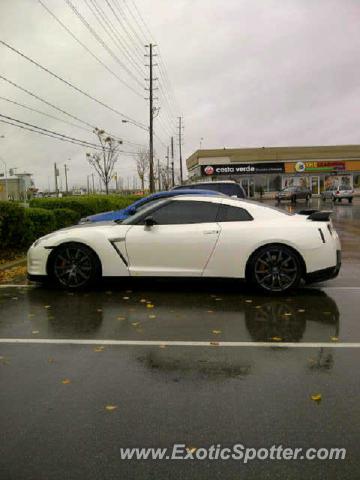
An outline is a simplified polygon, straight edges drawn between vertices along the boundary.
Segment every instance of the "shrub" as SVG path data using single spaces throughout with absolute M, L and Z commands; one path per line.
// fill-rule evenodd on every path
M 80 217 L 80 215 L 75 211 L 71 209 L 67 208 L 56 208 L 51 211 L 54 215 L 55 223 L 55 228 L 56 230 L 70 226 L 75 224 L 79 221 Z
M 132 195 L 127 196 L 113 195 L 91 195 L 87 196 L 54 198 L 38 198 L 30 200 L 30 206 L 33 207 L 43 208 L 49 210 L 64 208 L 70 209 L 77 212 L 80 218 L 81 217 L 116 209 L 121 209 L 126 207 L 141 197 Z
M 24 231 L 23 227 L 24 223 L 24 211 L 23 207 L 8 201 L 0 201 L 0 244 L 2 249 L 13 248 L 16 246 L 21 245 L 23 239 Z
M 29 246 L 32 242 L 38 238 L 47 234 L 55 230 L 56 228 L 55 216 L 54 213 L 48 210 L 40 208 L 24 208 L 25 219 L 24 224 L 24 229 L 23 246 Z

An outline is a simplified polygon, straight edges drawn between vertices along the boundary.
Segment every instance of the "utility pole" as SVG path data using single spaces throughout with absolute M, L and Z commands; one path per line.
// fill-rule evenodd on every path
M 179 139 L 179 153 L 180 171 L 180 182 L 182 185 L 183 181 L 183 175 L 182 156 L 182 117 L 178 117 L 179 121 L 179 133 L 178 131 Z
M 68 168 L 66 164 L 64 164 L 65 180 L 66 193 L 68 193 L 68 178 L 67 176 Z
M 160 192 L 161 190 L 161 183 L 160 166 L 160 161 L 161 160 L 157 159 L 157 163 L 158 177 L 158 186 Z
M 168 191 L 169 190 L 170 182 L 170 165 L 169 150 L 169 146 L 167 146 L 167 154 L 166 156 L 167 164 L 166 175 L 167 183 L 166 187 Z
M 55 161 L 54 165 L 54 169 L 55 183 L 55 193 L 57 197 L 58 195 L 58 181 L 57 179 L 58 175 L 58 171 L 57 166 Z
M 153 45 L 151 42 L 149 45 L 149 60 L 150 58 L 149 65 L 149 116 L 150 114 L 149 123 L 149 183 L 150 193 L 154 193 L 155 189 L 154 180 L 153 153 L 153 121 L 154 115 L 153 117 L 154 112 L 153 107 Z
M 175 180 L 174 163 L 174 139 L 175 138 L 171 137 L 171 156 L 172 162 L 171 160 L 172 168 L 172 185 L 174 188 L 175 184 Z

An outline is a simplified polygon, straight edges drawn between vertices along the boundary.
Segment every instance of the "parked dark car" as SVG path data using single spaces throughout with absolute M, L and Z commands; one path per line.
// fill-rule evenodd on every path
M 311 198 L 312 194 L 309 188 L 305 187 L 297 186 L 290 186 L 292 187 L 287 187 L 277 193 L 275 197 L 278 202 L 285 200 L 290 200 L 293 204 L 294 202 L 295 204 L 298 199 L 304 199 L 308 202 Z
M 243 187 L 234 181 L 203 181 L 205 182 L 193 183 L 174 187 L 173 190 L 186 189 L 200 189 L 213 190 L 221 193 L 231 197 L 246 198 L 246 193 Z

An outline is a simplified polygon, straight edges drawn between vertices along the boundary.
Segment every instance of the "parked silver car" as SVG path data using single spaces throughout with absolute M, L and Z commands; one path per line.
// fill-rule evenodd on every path
M 330 199 L 333 201 L 337 201 L 341 203 L 342 199 L 347 199 L 349 203 L 352 203 L 354 192 L 348 185 L 342 185 L 338 187 L 331 187 L 325 191 L 321 193 L 321 198 L 324 202 L 326 199 Z

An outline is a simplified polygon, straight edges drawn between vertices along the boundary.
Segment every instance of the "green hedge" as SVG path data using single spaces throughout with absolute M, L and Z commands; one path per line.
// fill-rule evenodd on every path
M 56 225 L 54 213 L 48 210 L 40 208 L 27 208 L 23 210 L 25 215 L 24 230 L 24 246 L 30 245 L 34 240 L 51 232 L 56 229 Z
M 80 214 L 79 216 L 78 212 L 68 208 L 56 208 L 50 211 L 54 214 L 55 222 L 55 228 L 56 230 L 67 227 L 71 225 L 77 224 L 80 219 Z
M 25 219 L 24 210 L 20 205 L 7 201 L 0 201 L 0 248 L 2 249 L 13 248 L 23 243 L 24 223 Z
M 32 207 L 26 208 L 12 202 L 0 202 L 0 246 L 1 250 L 22 250 L 28 248 L 34 240 L 51 232 L 77 223 L 80 217 L 79 213 L 67 208 L 48 210 L 48 209 Z
M 121 209 L 126 207 L 142 197 L 131 195 L 127 196 L 111 195 L 106 196 L 104 195 L 91 195 L 87 196 L 54 198 L 37 198 L 30 201 L 30 207 L 42 208 L 50 210 L 68 208 L 78 213 L 79 217 L 82 217 L 111 210 Z

